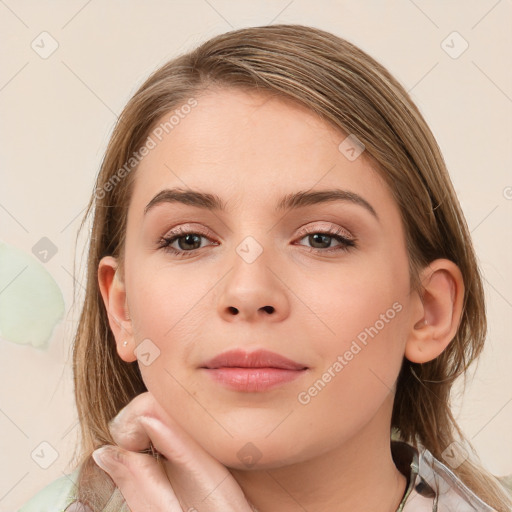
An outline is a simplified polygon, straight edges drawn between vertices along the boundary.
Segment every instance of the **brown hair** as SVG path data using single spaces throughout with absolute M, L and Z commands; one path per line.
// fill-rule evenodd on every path
M 119 358 L 99 289 L 97 275 L 99 260 L 108 254 L 118 257 L 122 266 L 127 214 L 136 164 L 129 172 L 125 164 L 137 154 L 158 119 L 212 87 L 239 87 L 269 93 L 293 100 L 307 107 L 346 134 L 355 134 L 365 147 L 367 156 L 387 183 L 400 209 L 406 235 L 412 288 L 420 292 L 419 271 L 436 258 L 446 258 L 459 265 L 465 284 L 463 311 L 457 334 L 444 352 L 434 360 L 423 364 L 412 363 L 405 359 L 398 380 L 391 425 L 403 440 L 428 449 L 437 459 L 454 440 L 465 440 L 450 410 L 450 390 L 455 379 L 464 372 L 482 350 L 487 330 L 483 286 L 469 232 L 437 143 L 421 114 L 405 90 L 382 65 L 351 43 L 325 31 L 301 25 L 273 25 L 236 30 L 214 37 L 193 50 L 170 61 L 151 75 L 129 101 L 117 122 L 96 181 L 96 192 L 91 198 L 81 228 L 92 212 L 93 218 L 88 257 L 85 300 L 76 333 L 73 358 L 76 400 L 82 436 L 78 498 L 94 510 L 102 510 L 112 493 L 113 486 L 96 467 L 89 454 L 100 445 L 112 442 L 107 423 L 136 395 L 146 390 L 137 363 L 125 363 Z M 454 471 L 480 497 L 498 510 L 507 510 L 510 502 L 494 477 L 468 459 Z

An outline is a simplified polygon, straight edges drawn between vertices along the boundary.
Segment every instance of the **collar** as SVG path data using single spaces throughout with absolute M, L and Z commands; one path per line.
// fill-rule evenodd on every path
M 418 451 L 415 447 L 400 441 L 391 441 L 391 450 L 393 459 L 398 469 L 407 479 L 406 491 L 396 512 L 440 512 L 444 510 L 455 510 L 459 512 L 495 512 L 493 508 L 486 504 L 469 489 L 455 474 L 452 470 L 435 458 L 428 450 Z

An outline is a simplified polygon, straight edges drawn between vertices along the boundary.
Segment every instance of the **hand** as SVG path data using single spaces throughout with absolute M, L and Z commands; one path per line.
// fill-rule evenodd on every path
M 110 430 L 113 438 L 119 447 L 107 445 L 94 452 L 93 456 L 98 465 L 109 474 L 121 492 L 131 512 L 216 512 L 251 512 L 255 510 L 246 499 L 242 490 L 227 468 L 209 454 L 169 416 L 157 402 L 149 391 L 137 396 L 125 407 L 119 413 L 110 424 Z M 161 455 L 159 461 L 149 454 L 138 453 L 151 447 L 150 442 Z

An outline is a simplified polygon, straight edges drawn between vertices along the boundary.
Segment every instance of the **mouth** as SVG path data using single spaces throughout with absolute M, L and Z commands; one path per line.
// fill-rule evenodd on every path
M 264 350 L 260 350 L 249 353 L 242 350 L 232 350 L 223 353 L 206 362 L 200 368 L 205 371 L 216 382 L 230 389 L 241 392 L 262 392 L 285 384 L 305 374 L 308 369 L 306 365 L 294 361 L 278 354 Z

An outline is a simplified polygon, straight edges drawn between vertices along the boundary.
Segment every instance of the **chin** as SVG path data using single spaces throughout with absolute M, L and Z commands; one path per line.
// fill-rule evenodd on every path
M 307 450 L 303 450 L 295 443 L 290 446 L 286 446 L 283 439 L 276 438 L 270 441 L 264 437 L 256 437 L 244 436 L 243 438 L 231 439 L 224 443 L 219 443 L 211 440 L 212 446 L 202 445 L 211 455 L 228 468 L 245 471 L 274 469 L 294 464 L 302 461 L 308 458 Z

